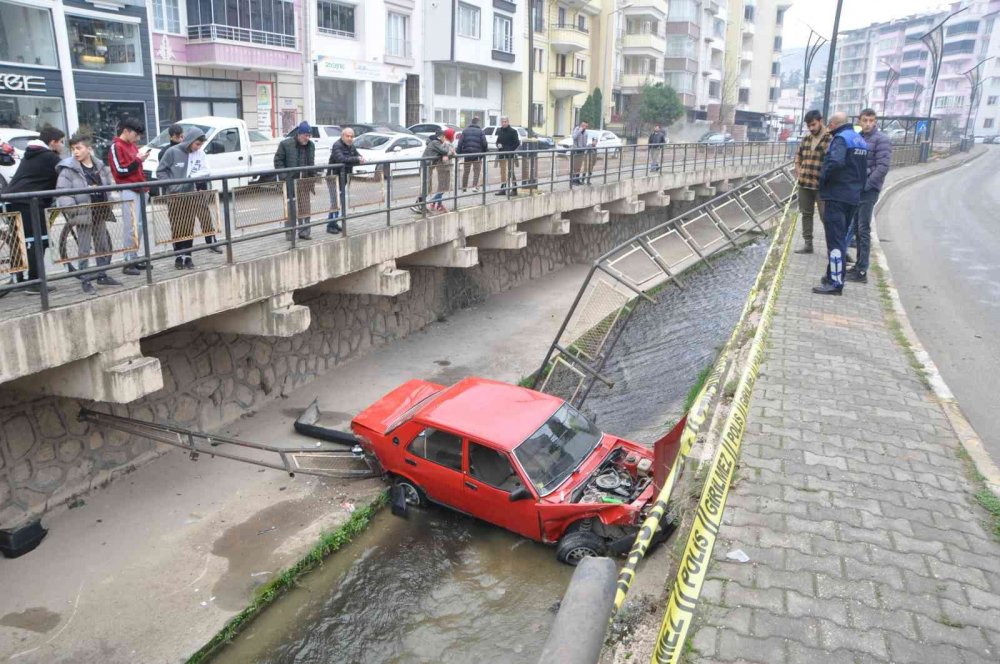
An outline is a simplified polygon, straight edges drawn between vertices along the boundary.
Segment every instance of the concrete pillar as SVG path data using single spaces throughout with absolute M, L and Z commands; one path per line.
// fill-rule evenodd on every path
M 410 290 L 411 278 L 410 272 L 397 269 L 395 260 L 390 260 L 335 279 L 324 282 L 317 286 L 317 290 L 327 293 L 348 294 L 364 294 L 394 297 Z
M 722 194 L 731 191 L 733 187 L 729 179 L 725 179 L 719 181 L 713 182 L 712 185 L 716 190 L 718 194 Z
M 602 210 L 598 204 L 590 207 L 570 211 L 567 213 L 570 221 L 575 224 L 594 225 L 601 225 L 609 223 L 610 219 L 610 215 L 608 210 Z
M 645 203 L 636 196 L 631 198 L 625 198 L 613 201 L 606 205 L 608 212 L 623 215 L 633 215 L 643 212 L 645 208 Z
M 470 268 L 478 265 L 478 249 L 474 247 L 466 247 L 462 240 L 457 239 L 450 242 L 440 245 L 397 259 L 397 263 L 404 266 L 423 267 Z
M 129 403 L 163 388 L 163 378 L 159 358 L 142 356 L 138 340 L 110 350 L 20 379 L 10 385 L 18 390 L 34 394 L 52 395 L 111 403 Z
M 707 184 L 705 185 L 701 185 L 694 188 L 694 192 L 696 196 L 710 198 L 716 196 L 716 188 L 713 186 Z
M 480 249 L 507 250 L 518 250 L 527 247 L 527 232 L 517 230 L 517 225 L 513 224 L 504 228 L 467 237 L 467 244 Z
M 562 218 L 562 213 L 554 213 L 554 214 L 524 222 L 518 225 L 519 229 L 526 232 L 530 235 L 565 235 L 570 233 L 570 220 Z
M 672 201 L 681 202 L 690 202 L 695 200 L 695 191 L 686 187 L 682 188 L 674 189 L 668 192 Z
M 270 337 L 289 337 L 307 331 L 311 320 L 309 307 L 294 304 L 291 292 L 286 292 L 251 304 L 238 309 L 217 314 L 196 322 L 198 329 L 215 332 Z
M 671 203 L 671 195 L 658 191 L 640 195 L 640 199 L 644 203 L 645 209 L 660 208 L 668 207 Z

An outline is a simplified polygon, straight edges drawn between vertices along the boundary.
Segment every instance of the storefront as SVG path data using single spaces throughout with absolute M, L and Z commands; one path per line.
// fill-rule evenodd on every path
M 316 122 L 320 124 L 336 124 L 352 122 L 388 122 L 405 124 L 405 112 L 406 87 L 408 80 L 406 68 L 389 65 L 337 58 L 319 55 L 315 63 L 316 71 L 315 86 Z M 415 80 L 413 85 L 419 85 L 419 80 Z
M 93 4 L 78 2 L 0 0 L 0 126 L 38 130 L 48 124 L 72 133 L 79 131 L 90 134 L 102 141 L 109 141 L 115 135 L 118 124 L 125 118 L 136 117 L 148 125 L 155 126 L 154 94 L 145 4 L 140 0 L 118 0 L 111 11 L 96 11 Z

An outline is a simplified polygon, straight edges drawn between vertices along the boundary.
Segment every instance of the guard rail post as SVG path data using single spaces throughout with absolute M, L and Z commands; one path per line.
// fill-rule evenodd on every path
M 33 197 L 30 203 L 30 210 L 32 233 L 32 249 L 38 274 L 37 277 L 40 281 L 40 291 L 42 310 L 45 311 L 49 309 L 49 297 L 47 283 L 47 273 L 44 261 L 44 245 L 42 228 L 40 207 L 38 197 Z
M 224 235 L 226 247 L 226 261 L 229 265 L 233 263 L 232 226 L 231 199 L 228 179 L 222 179 L 223 214 Z
M 391 170 L 390 173 L 385 179 L 386 214 L 386 223 L 387 227 L 391 227 L 391 215 L 393 204 L 392 183 Z M 346 229 L 345 231 L 344 235 L 346 236 Z
M 575 571 L 538 660 L 539 664 L 596 664 L 600 656 L 611 615 L 615 595 L 617 570 L 614 561 L 609 558 L 588 557 L 581 560 Z
M 138 221 L 142 236 L 141 240 L 143 244 L 144 265 L 147 285 L 153 284 L 150 239 L 148 217 L 148 206 L 147 202 L 149 198 L 147 193 L 140 190 L 137 198 L 138 210 L 132 213 L 138 212 Z M 136 241 L 141 241 L 137 236 Z

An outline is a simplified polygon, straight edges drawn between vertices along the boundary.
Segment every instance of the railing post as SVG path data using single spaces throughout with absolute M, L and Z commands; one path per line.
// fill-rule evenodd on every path
M 231 226 L 230 189 L 229 191 L 228 179 L 222 179 L 223 212 L 224 234 L 226 249 L 226 261 L 229 265 L 233 263 L 232 231 Z
M 297 246 L 298 231 L 297 202 L 295 194 L 295 184 L 296 180 L 290 173 L 289 176 L 285 181 L 286 195 L 286 199 L 288 207 L 287 215 L 288 217 L 287 224 L 290 230 L 290 242 L 293 249 Z
M 682 172 L 687 172 L 687 159 L 688 145 L 686 142 L 684 145 L 683 157 Z
M 460 160 L 457 155 L 450 158 L 453 163 L 454 176 L 453 203 L 452 205 L 453 211 L 457 211 L 459 206 L 458 202 L 459 200 L 459 181 Z M 464 164 L 462 166 L 464 169 Z
M 577 158 L 577 154 L 574 147 L 571 147 L 568 152 L 569 158 L 569 187 L 572 191 L 575 181 L 574 170 L 574 166 Z
M 144 247 L 144 253 L 146 278 L 147 286 L 153 282 L 152 271 L 150 241 L 147 207 L 147 193 L 139 190 L 137 200 L 139 208 L 138 212 L 140 225 L 142 232 L 142 239 Z
M 633 145 L 632 154 L 631 174 L 630 179 L 634 180 L 635 176 L 635 169 L 637 157 L 637 153 L 639 146 L 638 144 L 634 146 Z M 647 153 L 647 169 L 648 167 L 648 151 Z
M 550 153 L 550 192 L 554 192 L 556 176 L 556 167 L 557 155 L 554 148 Z
M 393 205 L 392 190 L 392 174 L 391 167 L 385 177 L 386 214 L 386 219 L 387 227 L 391 227 L 391 213 Z M 338 177 L 338 188 L 339 186 L 339 174 Z
M 481 157 L 482 169 L 481 177 L 482 175 L 482 205 L 487 205 L 488 183 L 489 178 L 488 167 L 489 157 L 488 152 Z
M 32 234 L 32 251 L 35 257 L 35 263 L 38 274 L 37 276 L 40 280 L 40 291 L 42 310 L 45 311 L 49 309 L 49 302 L 47 282 L 47 274 L 44 262 L 44 247 L 39 200 L 37 197 L 31 199 L 30 206 L 30 210 Z
M 421 158 L 421 167 L 420 171 L 421 175 L 421 216 L 426 219 L 429 209 L 429 201 L 428 201 L 430 185 L 429 181 L 432 175 L 430 171 L 430 165 L 427 160 Z
M 622 170 L 622 163 L 624 160 L 624 149 L 619 150 L 618 159 L 618 171 L 617 182 L 621 182 Z

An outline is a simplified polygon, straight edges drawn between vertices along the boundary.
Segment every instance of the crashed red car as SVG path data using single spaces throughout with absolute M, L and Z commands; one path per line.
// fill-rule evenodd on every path
M 585 556 L 627 551 L 654 493 L 651 449 L 600 431 L 572 406 L 561 399 L 518 386 L 477 378 L 467 378 L 450 387 L 414 379 L 393 390 L 353 419 L 351 428 L 368 454 L 374 456 L 410 506 L 429 501 L 460 511 L 537 541 L 557 544 L 557 558 L 573 565 Z

